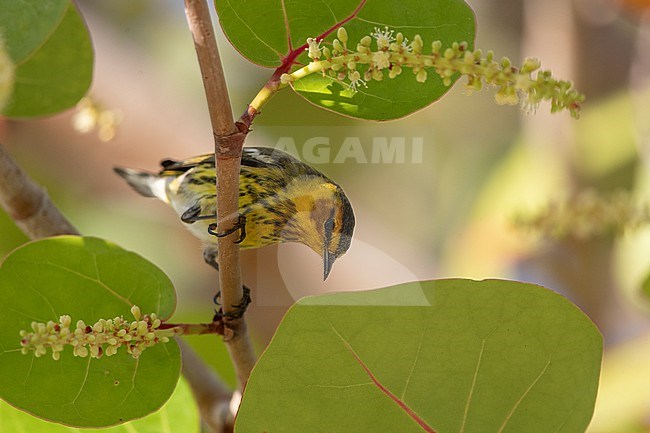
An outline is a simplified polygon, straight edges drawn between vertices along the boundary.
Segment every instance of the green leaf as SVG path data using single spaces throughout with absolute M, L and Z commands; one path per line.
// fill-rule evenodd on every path
M 12 373 L 0 375 L 0 397 L 13 406 L 45 419 L 73 426 L 88 427 L 108 426 L 144 416 L 160 408 L 175 388 L 180 372 L 180 351 L 175 341 L 147 348 L 137 360 L 122 350 L 115 355 L 98 359 L 74 357 L 70 348 L 65 348 L 59 361 L 54 361 L 49 355 L 37 358 L 32 353 L 21 355 L 19 330 L 30 330 L 31 322 L 57 321 L 61 315 L 68 314 L 75 320 L 93 323 L 102 318 L 111 318 L 121 315 L 131 319 L 130 307 L 136 303 L 144 313 L 157 313 L 161 319 L 169 317 L 175 308 L 175 293 L 169 278 L 155 266 L 141 257 L 104 240 L 89 237 L 61 236 L 28 243 L 11 253 L 0 267 L 0 371 Z
M 316 37 L 350 18 L 344 25 L 348 32 L 350 46 L 354 47 L 361 38 L 372 33 L 374 29 L 388 27 L 396 32 L 402 32 L 410 41 L 417 33 L 423 38 L 426 50 L 434 40 L 440 40 L 446 48 L 453 43 L 466 41 L 472 49 L 475 32 L 475 19 L 472 11 L 463 0 L 433 0 L 425 2 L 418 0 L 367 0 L 365 4 L 343 0 L 333 0 L 326 3 L 315 0 L 292 2 L 278 2 L 274 0 L 260 0 L 241 2 L 215 0 L 220 22 L 225 33 L 236 49 L 251 61 L 266 67 L 280 67 L 285 59 L 298 51 L 308 37 Z M 418 83 L 411 71 L 405 70 L 401 75 L 391 80 L 386 76 L 382 82 L 372 81 L 355 93 L 329 78 L 318 74 L 313 74 L 294 83 L 294 89 L 307 100 L 321 107 L 353 117 L 376 120 L 385 120 L 403 117 L 429 105 L 447 92 L 449 88 L 443 85 L 441 80 L 432 70 L 426 83 Z M 310 62 L 306 55 L 302 54 L 298 59 L 303 63 Z M 333 40 L 335 33 L 325 39 L 326 44 Z
M 596 395 L 602 351 L 602 338 L 593 323 L 568 300 L 544 288 L 524 283 L 495 280 L 477 281 L 455 279 L 413 283 L 365 292 L 352 292 L 305 298 L 291 308 L 254 370 L 246 387 L 236 426 L 237 432 L 386 432 L 540 433 L 557 432 L 572 433 L 584 431 L 592 415 Z
M 79 429 L 48 422 L 32 416 L 14 408 L 7 404 L 0 401 L 0 432 L 69 433 L 92 432 L 105 433 L 200 433 L 198 410 L 188 386 L 184 380 L 180 380 L 177 387 L 169 400 L 160 410 L 141 419 L 125 423 L 121 425 L 100 430 L 94 429 Z
M 12 117 L 28 117 L 52 114 L 73 106 L 87 91 L 92 80 L 93 54 L 90 38 L 82 18 L 70 0 L 54 0 L 45 2 L 40 0 L 0 0 L 0 34 L 15 65 L 15 85 L 11 98 L 0 114 Z
M 4 212 L 0 212 L 0 236 L 2 240 L 0 243 L 0 263 L 5 255 L 17 247 L 23 244 L 29 240 L 25 234 L 15 225 L 15 223 L 8 214 Z

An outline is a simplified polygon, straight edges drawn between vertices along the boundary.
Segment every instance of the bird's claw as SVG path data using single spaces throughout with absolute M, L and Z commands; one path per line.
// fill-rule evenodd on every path
M 220 307 L 215 313 L 213 321 L 221 321 L 225 318 L 232 319 L 238 319 L 242 317 L 251 301 L 250 289 L 244 285 L 243 288 L 243 296 L 241 302 L 232 306 L 234 310 L 224 313 L 220 303 L 220 291 L 215 295 L 213 300 L 216 305 Z
M 238 240 L 233 243 L 240 244 L 245 239 L 246 235 L 246 217 L 240 214 L 237 223 L 234 224 L 233 227 L 222 232 L 217 232 L 217 224 L 213 223 L 208 226 L 208 233 L 214 236 L 219 237 L 224 237 L 229 235 L 233 233 L 238 230 L 240 230 L 240 236 Z

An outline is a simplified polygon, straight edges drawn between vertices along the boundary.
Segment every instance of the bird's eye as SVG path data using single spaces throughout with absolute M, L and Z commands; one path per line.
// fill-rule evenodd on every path
M 324 226 L 326 235 L 327 234 L 331 234 L 333 232 L 334 226 L 334 219 L 332 218 L 328 218 L 326 221 Z

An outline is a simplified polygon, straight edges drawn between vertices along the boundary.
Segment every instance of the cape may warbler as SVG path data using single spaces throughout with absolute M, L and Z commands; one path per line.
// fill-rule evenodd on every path
M 283 242 L 301 242 L 322 256 L 324 263 L 324 279 L 328 276 L 334 261 L 348 250 L 355 225 L 355 217 L 350 203 L 342 189 L 322 173 L 282 151 L 261 147 L 244 147 L 241 164 L 239 192 L 240 226 L 242 231 L 241 248 L 248 249 Z M 116 173 L 123 177 L 137 192 L 144 196 L 158 198 L 172 207 L 191 231 L 204 242 L 204 259 L 210 264 L 216 267 L 217 236 L 221 233 L 215 233 L 216 212 L 215 161 L 212 153 L 180 161 L 164 160 L 159 174 L 125 168 L 115 168 Z

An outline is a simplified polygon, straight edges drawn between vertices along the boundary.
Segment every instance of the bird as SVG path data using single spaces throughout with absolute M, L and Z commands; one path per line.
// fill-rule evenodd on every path
M 340 186 L 316 169 L 281 150 L 268 147 L 243 147 L 239 183 L 239 223 L 233 228 L 242 230 L 239 241 L 241 249 L 251 249 L 284 242 L 296 242 L 304 244 L 323 258 L 323 279 L 327 279 L 335 260 L 341 257 L 350 247 L 355 225 L 355 217 L 350 201 Z M 203 241 L 203 257 L 205 262 L 218 269 L 217 256 L 217 237 L 234 231 L 216 232 L 216 198 L 215 159 L 213 153 L 177 161 L 168 159 L 161 161 L 161 170 L 157 173 L 122 167 L 114 167 L 114 171 L 142 196 L 157 198 L 172 207 L 180 217 L 181 221 L 196 236 Z

